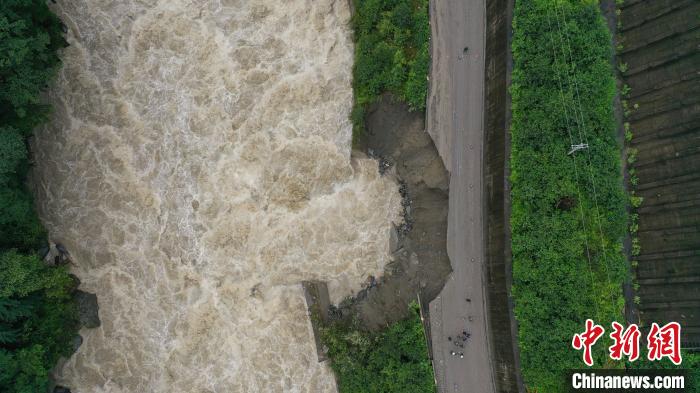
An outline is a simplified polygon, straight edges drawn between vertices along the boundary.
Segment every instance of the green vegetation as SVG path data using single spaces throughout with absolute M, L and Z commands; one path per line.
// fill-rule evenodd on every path
M 355 62 L 353 72 L 353 83 L 355 104 L 352 115 L 355 140 L 363 130 L 365 110 L 368 105 L 376 100 L 384 92 L 389 92 L 409 104 L 411 110 L 424 110 L 426 101 L 427 89 L 427 78 L 430 60 L 429 46 L 430 30 L 428 15 L 428 0 L 354 0 L 355 14 L 352 21 L 354 29 L 355 51 Z
M 61 355 L 68 355 L 70 351 L 70 343 L 76 332 L 77 324 L 75 309 L 70 297 L 70 289 L 75 285 L 63 267 L 52 268 L 48 266 L 35 255 L 27 255 L 11 250 L 0 253 L 0 390 L 4 392 L 40 392 L 46 390 L 48 383 L 48 373 Z
M 35 251 L 45 240 L 45 233 L 34 210 L 31 196 L 25 186 L 26 176 L 29 166 L 27 140 L 35 127 L 46 121 L 49 108 L 39 101 L 40 93 L 54 75 L 59 65 L 57 50 L 65 45 L 60 22 L 41 0 L 7 0 L 0 2 L 0 391 L 33 393 L 45 391 L 48 385 L 48 373 L 61 355 L 68 354 L 77 325 L 75 308 L 70 296 L 74 284 L 64 267 L 49 267 L 40 260 Z
M 410 317 L 394 324 L 380 333 L 370 333 L 362 330 L 356 321 L 338 321 L 322 328 L 322 341 L 328 348 L 328 354 L 331 360 L 331 365 L 337 376 L 339 393 L 428 393 L 436 391 L 430 360 L 417 304 L 413 303 L 411 307 Z
M 562 370 L 582 367 L 581 353 L 571 348 L 572 335 L 583 331 L 586 318 L 591 318 L 608 329 L 612 320 L 622 321 L 623 300 L 621 286 L 627 274 L 621 243 L 627 226 L 626 199 L 622 185 L 620 151 L 616 138 L 613 103 L 616 88 L 610 57 L 612 52 L 609 33 L 595 1 L 553 0 L 521 0 L 516 2 L 513 21 L 512 126 L 511 182 L 512 212 L 513 289 L 524 379 L 531 391 L 554 392 L 564 390 Z M 608 335 L 594 346 L 594 361 L 597 366 L 623 367 L 607 359 Z M 570 144 L 588 143 L 590 148 L 568 155 Z

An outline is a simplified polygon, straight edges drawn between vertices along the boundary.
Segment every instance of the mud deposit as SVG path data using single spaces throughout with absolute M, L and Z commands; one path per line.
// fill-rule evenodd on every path
M 429 135 L 425 132 L 424 117 L 422 113 L 410 112 L 405 104 L 394 102 L 391 96 L 385 94 L 380 101 L 369 108 L 366 122 L 367 128 L 366 149 L 380 159 L 381 170 L 392 176 L 396 176 L 400 180 L 405 218 L 405 225 L 397 226 L 392 236 L 392 254 L 394 261 L 387 266 L 385 276 L 375 285 L 371 285 L 360 293 L 354 306 L 365 326 L 371 329 L 380 328 L 405 317 L 408 311 L 408 304 L 420 294 L 422 303 L 426 304 L 436 296 L 443 287 L 451 268 L 446 249 L 447 216 L 448 208 L 448 174 Z
M 351 83 L 352 52 L 348 2 L 325 0 L 262 1 L 59 1 L 55 9 L 67 26 L 70 45 L 62 54 L 64 65 L 49 97 L 55 109 L 51 124 L 37 134 L 34 150 L 37 164 L 33 180 L 39 210 L 52 238 L 69 248 L 82 289 L 98 296 L 101 327 L 80 332 L 86 340 L 75 355 L 57 370 L 57 380 L 77 393 L 132 392 L 329 392 L 336 389 L 330 368 L 318 363 L 300 283 L 303 279 L 327 281 L 333 302 L 357 292 L 368 275 L 380 276 L 390 258 L 390 233 L 395 223 L 400 226 L 401 198 L 393 178 L 379 176 L 376 160 L 351 157 Z

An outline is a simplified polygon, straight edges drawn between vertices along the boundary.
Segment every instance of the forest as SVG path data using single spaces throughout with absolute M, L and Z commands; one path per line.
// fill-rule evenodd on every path
M 354 31 L 355 57 L 353 72 L 354 107 L 352 112 L 353 130 L 353 138 L 355 142 L 364 130 L 364 119 L 367 106 L 378 99 L 383 92 L 390 92 L 395 97 L 407 103 L 412 110 L 425 110 L 428 83 L 427 78 L 430 61 L 429 45 L 430 31 L 428 16 L 428 0 L 354 0 L 354 13 L 352 23 Z
M 512 106 L 510 174 L 512 206 L 511 221 L 513 264 L 513 294 L 517 319 L 523 378 L 528 388 L 534 391 L 564 391 L 562 370 L 582 368 L 581 353 L 570 346 L 573 335 L 583 331 L 587 317 L 610 330 L 611 320 L 624 321 L 622 313 L 624 302 L 621 289 L 627 273 L 622 241 L 628 220 L 621 171 L 621 146 L 616 137 L 616 126 L 613 109 L 616 86 L 610 61 L 612 51 L 610 35 L 595 1 L 520 0 L 515 3 L 512 42 L 513 64 L 511 92 Z M 594 347 L 595 367 L 622 367 L 622 364 L 613 364 L 607 356 L 608 336 Z M 586 144 L 587 148 L 572 152 L 572 145 Z
M 28 141 L 34 129 L 46 121 L 51 109 L 41 102 L 41 94 L 55 75 L 60 65 L 57 51 L 68 44 L 63 37 L 61 23 L 42 0 L 5 0 L 0 3 L 0 391 L 30 393 L 46 391 L 49 386 L 49 372 L 61 355 L 69 355 L 78 324 L 76 308 L 70 294 L 76 285 L 64 266 L 49 266 L 42 259 L 38 250 L 46 248 L 46 233 L 36 214 L 31 195 L 26 186 L 26 177 L 31 164 L 28 149 Z
M 327 346 L 332 368 L 336 374 L 339 393 L 426 393 L 435 392 L 432 366 L 428 356 L 428 350 L 417 303 L 412 303 L 410 315 L 407 319 L 395 323 L 383 331 L 374 333 L 363 330 L 356 320 L 349 318 L 333 322 L 322 328 L 322 341 Z

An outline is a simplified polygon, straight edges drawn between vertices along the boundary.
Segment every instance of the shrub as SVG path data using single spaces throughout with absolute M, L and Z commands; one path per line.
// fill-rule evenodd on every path
M 339 393 L 428 393 L 436 391 L 430 360 L 417 304 L 410 305 L 412 311 L 408 319 L 395 323 L 380 333 L 372 333 L 362 330 L 357 322 L 351 320 L 337 321 L 321 329 L 323 343 L 327 346 L 332 368 L 336 374 Z
M 48 383 L 48 373 L 61 355 L 69 355 L 71 341 L 77 329 L 77 312 L 69 293 L 74 284 L 63 267 L 50 267 L 44 263 L 35 255 L 25 255 L 12 250 L 0 253 L 0 391 L 7 392 L 44 391 Z M 13 365 L 3 367 L 4 363 Z
M 560 371 L 582 367 L 581 354 L 571 349 L 571 337 L 583 329 L 587 317 L 604 326 L 622 318 L 623 297 L 620 289 L 628 273 L 621 246 L 628 223 L 625 210 L 626 200 L 622 187 L 620 148 L 617 141 L 613 107 L 616 86 L 610 61 L 611 39 L 597 5 L 591 1 L 520 0 L 515 3 L 513 26 L 512 120 L 511 131 L 511 220 L 515 314 L 518 321 L 522 371 L 526 384 L 531 391 L 556 392 L 565 390 Z M 605 337 L 594 348 L 595 364 L 611 367 L 606 350 Z M 565 195 L 576 195 L 578 208 L 565 211 L 554 209 L 555 202 Z M 574 143 L 588 143 L 590 148 L 567 156 L 572 139 Z
M 622 96 L 627 97 L 629 97 L 630 91 L 631 93 L 631 89 L 626 83 L 621 90 L 620 92 Z
M 640 255 L 641 251 L 641 245 L 638 238 L 636 238 L 636 237 L 632 239 L 632 246 L 631 253 L 633 256 L 637 256 Z
M 430 30 L 428 18 L 428 0 L 354 0 L 355 12 L 353 20 L 355 47 L 355 63 L 353 71 L 353 82 L 355 105 L 351 118 L 354 126 L 354 139 L 364 130 L 364 114 L 366 106 L 376 101 L 382 93 L 388 92 L 407 103 L 411 110 L 424 110 L 427 92 L 427 78 L 430 59 L 429 46 Z
M 639 208 L 641 205 L 643 201 L 643 197 L 640 197 L 632 195 L 631 197 L 630 195 L 630 203 L 633 208 Z
M 638 232 L 638 225 L 637 223 L 634 223 L 630 224 L 629 232 L 634 235 L 635 234 Z

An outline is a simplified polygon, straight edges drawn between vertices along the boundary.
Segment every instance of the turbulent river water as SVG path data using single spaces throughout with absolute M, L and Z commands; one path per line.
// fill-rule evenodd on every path
M 62 54 L 63 66 L 49 97 L 54 108 L 50 125 L 39 131 L 33 146 L 36 163 L 32 181 L 39 210 L 53 240 L 65 244 L 72 254 L 72 271 L 81 279 L 81 289 L 98 294 L 102 327 L 80 331 L 85 340 L 78 352 L 57 370 L 57 380 L 79 393 L 122 392 L 324 392 L 336 390 L 331 370 L 317 360 L 300 284 L 303 279 L 326 280 L 336 301 L 358 289 L 368 274 L 379 275 L 389 258 L 389 234 L 392 223 L 400 219 L 400 199 L 395 181 L 379 176 L 375 160 L 351 157 L 350 132 L 352 46 L 348 5 L 346 0 L 161 0 L 59 0 L 55 10 L 67 26 L 70 45 Z

